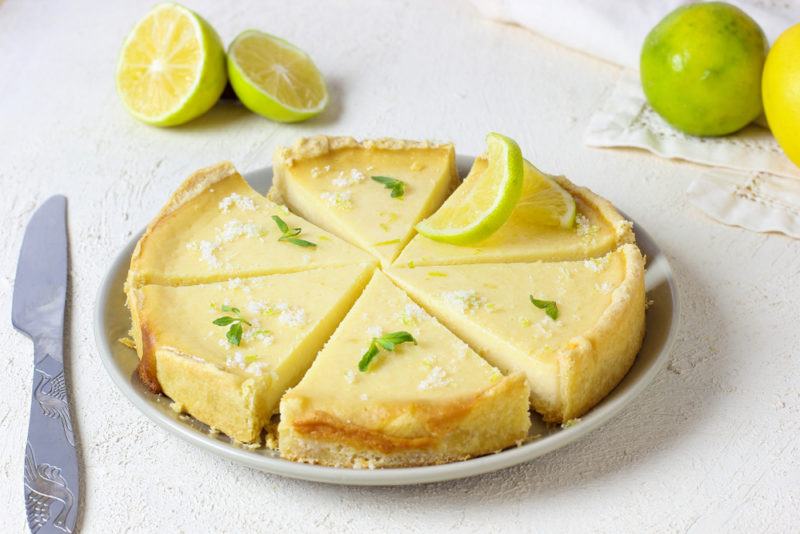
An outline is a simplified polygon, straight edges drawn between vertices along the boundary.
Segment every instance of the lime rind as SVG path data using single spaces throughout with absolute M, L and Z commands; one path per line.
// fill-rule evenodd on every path
M 227 63 L 228 78 L 235 93 L 242 103 L 253 112 L 275 121 L 282 122 L 298 122 L 315 116 L 322 112 L 328 104 L 329 96 L 324 78 L 310 56 L 305 52 L 284 39 L 262 31 L 250 29 L 239 34 L 228 48 Z M 316 106 L 308 108 L 298 108 L 281 101 L 250 77 L 236 59 L 236 47 L 242 40 L 253 36 L 265 37 L 274 43 L 303 57 L 313 69 L 320 81 L 323 92 L 323 96 Z
M 497 194 L 488 208 L 476 216 L 472 222 L 466 225 L 454 228 L 449 228 L 436 219 L 442 218 L 441 212 L 438 218 L 436 213 L 416 225 L 417 232 L 433 240 L 459 245 L 467 245 L 486 239 L 503 225 L 509 218 L 521 196 L 524 174 L 522 153 L 516 142 L 505 136 L 494 132 L 487 135 L 488 154 L 488 166 L 486 171 L 477 178 L 483 180 L 493 178 L 492 173 L 503 173 L 497 189 Z

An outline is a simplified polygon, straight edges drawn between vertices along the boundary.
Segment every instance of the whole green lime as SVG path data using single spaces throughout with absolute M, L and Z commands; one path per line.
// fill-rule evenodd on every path
M 701 136 L 719 136 L 737 131 L 758 117 L 762 113 L 761 78 L 768 47 L 766 37 L 757 23 L 739 8 L 723 2 L 711 2 L 688 5 L 676 9 L 659 22 L 646 37 L 641 53 L 640 64 L 641 81 L 646 97 L 653 108 L 672 126 L 689 134 Z

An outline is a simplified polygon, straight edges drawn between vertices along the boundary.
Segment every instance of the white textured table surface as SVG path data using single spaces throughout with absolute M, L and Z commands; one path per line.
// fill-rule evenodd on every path
M 256 27 L 285 37 L 310 52 L 329 81 L 334 102 L 321 118 L 296 126 L 276 125 L 230 103 L 221 103 L 204 117 L 177 129 L 154 129 L 138 123 L 123 111 L 114 89 L 113 72 L 122 38 L 147 8 L 143 3 L 0 0 L 0 346 L 5 347 L 0 367 L 0 532 L 23 532 L 22 463 L 32 368 L 31 345 L 8 324 L 17 255 L 24 226 L 36 205 L 55 192 L 69 196 L 71 287 L 67 341 L 84 479 L 82 532 L 238 532 L 539 531 L 712 531 L 795 531 L 800 507 L 800 241 L 720 226 L 688 206 L 683 190 L 701 168 L 633 151 L 601 151 L 584 147 L 581 141 L 588 119 L 612 86 L 619 69 L 562 48 L 522 30 L 480 20 L 469 4 L 450 2 L 240 2 L 235 8 L 208 0 L 187 2 L 213 23 L 227 43 L 242 29 Z M 604 195 L 649 229 L 673 262 L 683 302 L 679 339 L 669 365 L 632 407 L 590 437 L 531 463 L 469 480 L 405 488 L 348 488 L 285 480 L 241 467 L 195 449 L 151 424 L 116 390 L 99 362 L 91 328 L 96 291 L 111 257 L 148 220 L 178 183 L 195 168 L 228 158 L 244 171 L 268 164 L 273 148 L 298 136 L 316 133 L 451 139 L 462 154 L 480 151 L 485 133 L 493 128 L 517 138 L 527 156 L 547 171 L 561 172 Z

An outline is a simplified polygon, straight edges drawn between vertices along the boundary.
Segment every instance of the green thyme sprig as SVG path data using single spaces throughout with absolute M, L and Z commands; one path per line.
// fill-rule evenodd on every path
M 531 303 L 537 308 L 544 310 L 547 315 L 553 320 L 557 320 L 559 315 L 559 311 L 557 305 L 555 301 L 551 301 L 535 299 L 532 295 L 529 295 Z
M 226 336 L 229 343 L 236 346 L 240 345 L 243 332 L 243 325 L 252 326 L 251 323 L 241 317 L 239 309 L 232 306 L 224 305 L 220 307 L 221 311 L 232 313 L 234 316 L 228 315 L 222 316 L 214 320 L 212 324 L 219 326 L 229 326 Z
M 383 184 L 385 188 L 391 190 L 390 196 L 393 198 L 399 198 L 403 197 L 404 193 L 404 182 L 394 178 L 383 176 L 371 176 L 371 179 L 379 183 Z
M 272 217 L 282 234 L 278 241 L 285 241 L 301 247 L 317 247 L 315 243 L 302 239 L 296 237 L 302 232 L 302 228 L 290 228 L 286 222 L 278 216 L 274 215 Z
M 397 345 L 408 342 L 417 343 L 413 336 L 409 333 L 405 331 L 396 331 L 377 337 L 372 338 L 369 348 L 364 354 L 358 364 L 359 371 L 366 372 L 372 360 L 380 353 L 380 349 L 382 348 L 388 351 L 394 351 Z

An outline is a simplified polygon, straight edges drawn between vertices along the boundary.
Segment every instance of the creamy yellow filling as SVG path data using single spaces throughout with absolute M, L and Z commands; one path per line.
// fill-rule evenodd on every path
M 573 339 L 590 331 L 610 305 L 613 292 L 624 281 L 626 270 L 625 257 L 621 249 L 599 258 L 570 262 L 515 264 L 478 264 L 451 266 L 437 266 L 435 271 L 424 267 L 409 268 L 393 267 L 385 271 L 418 302 L 474 348 L 491 363 L 504 371 L 523 371 L 529 378 L 532 395 L 549 403 L 558 403 L 559 373 L 558 354 L 567 348 Z M 555 302 L 558 312 L 557 319 L 550 318 L 545 311 L 532 304 L 530 298 Z
M 398 144 L 387 147 L 353 142 L 340 147 L 308 153 L 296 148 L 278 152 L 275 162 L 276 174 L 276 187 L 283 199 L 292 210 L 370 252 L 385 264 L 390 263 L 414 234 L 413 225 L 436 210 L 449 192 L 456 178 L 453 145 L 438 145 L 424 146 L 419 143 Z M 391 189 L 372 177 L 388 178 L 402 183 L 402 195 L 393 197 Z
M 473 396 L 490 387 L 503 377 L 499 372 L 410 299 L 381 273 L 376 272 L 370 284 L 321 352 L 299 385 L 287 393 L 287 398 L 303 398 L 309 411 L 317 409 L 334 414 L 339 419 L 372 428 L 380 426 L 390 433 L 402 431 L 408 421 L 391 417 L 392 407 L 412 403 L 446 403 Z M 398 345 L 394 351 L 382 350 L 363 373 L 357 367 L 372 338 L 394 331 L 408 331 L 417 342 Z
M 327 266 L 336 266 L 372 261 L 370 256 L 288 211 L 285 207 L 276 205 L 254 191 L 239 174 L 233 171 L 231 175 L 203 189 L 151 226 L 141 241 L 132 261 L 129 282 L 135 286 L 148 283 L 175 285 L 200 283 L 277 273 L 293 272 Z M 282 233 L 272 216 L 280 217 L 289 227 L 302 229 L 299 237 L 316 244 L 316 247 L 302 247 L 280 240 Z

